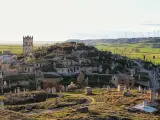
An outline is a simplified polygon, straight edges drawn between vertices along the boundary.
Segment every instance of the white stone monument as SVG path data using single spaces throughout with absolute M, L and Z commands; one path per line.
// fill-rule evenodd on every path
M 117 90 L 117 91 L 121 91 L 121 85 L 118 85 Z
M 107 86 L 106 90 L 109 92 L 110 90 L 110 86 Z
M 86 90 L 85 91 L 86 95 L 91 95 L 92 93 L 92 88 L 90 87 L 86 87 Z
M 141 93 L 142 90 L 140 85 L 138 89 Z

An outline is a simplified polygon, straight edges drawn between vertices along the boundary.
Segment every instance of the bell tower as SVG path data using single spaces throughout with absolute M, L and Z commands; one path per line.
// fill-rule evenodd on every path
M 23 36 L 23 54 L 26 55 L 30 53 L 33 53 L 33 36 Z

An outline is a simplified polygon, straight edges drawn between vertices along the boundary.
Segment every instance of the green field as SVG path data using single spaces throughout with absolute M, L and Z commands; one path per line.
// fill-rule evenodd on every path
M 21 54 L 22 52 L 22 45 L 0 45 L 0 53 L 1 51 L 10 50 L 12 53 L 17 54 Z
M 10 52 L 16 54 L 21 54 L 23 51 L 23 46 L 21 45 L 0 45 L 0 53 L 3 51 L 8 50 L 12 51 Z M 33 48 L 36 49 L 38 49 L 36 48 L 40 45 L 37 45 Z
M 144 59 L 144 54 L 146 59 L 146 60 L 150 61 L 156 64 L 159 64 L 160 62 L 160 48 L 152 48 L 151 44 L 147 44 L 147 45 L 142 43 L 132 44 L 125 44 L 127 43 L 121 44 L 104 44 L 98 43 L 95 47 L 99 49 L 100 50 L 106 51 L 110 51 L 115 54 L 119 54 L 123 56 L 126 56 L 130 58 L 137 58 Z M 153 56 L 155 56 L 155 59 L 153 59 Z

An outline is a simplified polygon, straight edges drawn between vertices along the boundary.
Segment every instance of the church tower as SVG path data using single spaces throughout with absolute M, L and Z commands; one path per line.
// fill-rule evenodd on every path
M 23 36 L 23 54 L 26 55 L 29 53 L 33 53 L 33 36 Z

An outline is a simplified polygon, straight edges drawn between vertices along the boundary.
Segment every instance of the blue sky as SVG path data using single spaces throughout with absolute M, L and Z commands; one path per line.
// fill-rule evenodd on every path
M 147 32 L 157 31 L 160 30 L 160 17 L 159 13 L 160 9 L 160 0 L 0 0 L 0 42 L 22 42 L 22 37 L 25 35 L 33 35 L 35 41 L 60 41 L 72 38 L 86 39 L 89 38 L 108 38 L 124 37 L 127 33 L 127 37 L 131 37 L 134 35 L 130 32 L 136 32 L 138 37 L 138 32 L 143 32 L 145 36 Z

